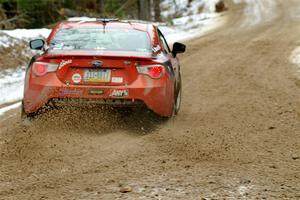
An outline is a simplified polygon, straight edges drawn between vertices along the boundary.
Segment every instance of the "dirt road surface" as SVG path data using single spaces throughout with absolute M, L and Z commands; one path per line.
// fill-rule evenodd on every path
M 22 128 L 19 122 L 19 111 L 12 111 L 1 118 L 0 130 L 1 165 L 0 172 L 0 199 L 115 199 L 188 199 L 300 199 L 300 85 L 295 72 L 295 67 L 289 61 L 290 52 L 300 44 L 300 17 L 294 12 L 300 5 L 299 0 L 282 0 L 275 3 L 272 17 L 257 16 L 260 22 L 244 25 L 251 21 L 251 15 L 244 14 L 245 4 L 234 4 L 229 2 L 229 10 L 226 16 L 227 22 L 223 27 L 204 37 L 188 42 L 188 52 L 181 57 L 184 98 L 180 114 L 173 120 L 163 122 L 145 111 L 129 114 L 121 114 L 98 110 L 71 110 L 65 113 L 52 111 L 42 116 L 27 129 Z M 121 194 L 120 189 L 129 191 Z

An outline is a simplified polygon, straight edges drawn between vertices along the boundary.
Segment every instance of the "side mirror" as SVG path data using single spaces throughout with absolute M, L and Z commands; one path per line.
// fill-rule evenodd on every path
M 178 42 L 175 42 L 173 45 L 172 53 L 175 58 L 177 54 L 180 53 L 184 53 L 186 49 L 186 45 L 183 44 Z
M 45 41 L 42 39 L 33 39 L 35 40 L 31 40 L 29 43 L 30 48 L 34 50 L 42 50 L 45 44 Z

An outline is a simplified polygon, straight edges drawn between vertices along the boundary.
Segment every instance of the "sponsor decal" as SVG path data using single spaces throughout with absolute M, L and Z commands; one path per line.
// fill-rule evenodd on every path
M 89 90 L 89 94 L 95 95 L 99 95 L 104 94 L 104 91 L 102 90 Z
M 72 81 L 75 83 L 80 83 L 82 79 L 81 75 L 78 73 L 76 73 L 72 75 Z
M 58 68 L 60 69 L 65 66 L 65 65 L 73 63 L 72 62 L 72 60 L 62 60 L 61 63 L 60 63 Z
M 130 94 L 129 93 L 128 89 L 117 89 L 113 90 L 113 91 L 111 95 L 113 97 L 126 97 Z
M 112 77 L 112 81 L 110 82 L 115 83 L 122 83 L 123 81 L 123 77 Z
M 83 93 L 83 91 L 81 90 L 73 90 L 65 88 L 61 88 L 59 91 L 59 94 L 62 95 L 82 95 Z

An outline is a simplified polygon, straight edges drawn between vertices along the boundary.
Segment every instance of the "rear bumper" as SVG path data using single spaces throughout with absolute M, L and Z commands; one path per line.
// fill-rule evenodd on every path
M 140 100 L 120 99 L 94 99 L 76 98 L 54 98 L 50 100 L 53 105 L 57 107 L 65 107 L 69 106 L 74 107 L 78 107 L 86 105 L 91 105 L 89 104 L 96 105 L 104 105 L 116 107 L 142 107 L 146 105 L 141 101 Z
M 125 86 L 108 86 L 74 85 L 67 85 L 63 83 L 56 77 L 55 73 L 50 73 L 42 77 L 29 77 L 26 81 L 24 91 L 24 99 L 23 101 L 25 113 L 32 113 L 36 112 L 50 101 L 56 101 L 66 103 L 71 99 L 75 99 L 78 100 L 83 99 L 95 104 L 132 106 L 140 104 L 140 102 L 144 103 L 149 109 L 162 116 L 170 116 L 172 115 L 174 96 L 174 88 L 168 76 L 166 75 L 160 79 L 156 80 L 144 75 L 139 75 L 136 81 L 129 85 Z M 116 97 L 112 96 L 113 90 L 126 89 L 129 95 L 121 97 Z M 91 94 L 91 91 L 100 91 L 101 94 Z M 80 100 L 75 102 L 81 102 Z

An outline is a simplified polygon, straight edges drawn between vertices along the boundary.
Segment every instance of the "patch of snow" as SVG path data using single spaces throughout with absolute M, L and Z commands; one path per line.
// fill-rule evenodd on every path
M 243 196 L 247 193 L 248 189 L 248 187 L 244 185 L 240 185 L 238 189 L 239 194 L 242 196 Z
M 0 47 L 8 48 L 9 47 L 13 46 L 19 42 L 20 42 L 20 40 L 16 38 L 12 37 L 5 33 L 1 31 L 0 32 Z
M 215 8 L 216 2 L 217 4 L 219 0 L 193 0 L 188 6 L 188 0 L 175 0 L 175 4 L 173 0 L 163 0 L 161 4 L 161 8 L 162 10 L 161 15 L 165 18 L 173 18 L 175 14 L 176 15 L 187 16 L 191 15 L 195 15 L 203 13 L 215 13 Z
M 21 39 L 30 39 L 37 38 L 41 37 L 46 38 L 48 37 L 51 31 L 50 29 L 43 28 L 41 29 L 22 29 L 8 30 L 2 31 L 5 33 L 14 38 Z
M 293 52 L 291 57 L 291 61 L 295 64 L 296 64 L 300 65 L 300 47 L 297 47 Z
M 220 0 L 203 0 L 204 4 L 204 11 L 211 13 L 215 13 L 216 5 L 219 1 Z
M 0 37 L 0 46 L 7 47 L 11 46 L 13 42 L 12 42 L 10 37 L 8 35 L 4 34 L 3 33 Z
M 189 40 L 193 38 L 202 36 L 215 29 L 221 26 L 224 22 L 225 21 L 221 14 L 211 13 L 203 13 L 203 14 L 188 16 L 174 19 L 173 22 L 176 25 L 172 26 L 162 26 L 164 25 L 159 26 L 159 28 L 162 32 L 166 38 L 169 43 L 171 44 L 177 41 L 185 41 Z
M 195 0 L 191 2 L 190 6 L 188 6 L 188 0 L 176 0 L 176 4 L 173 3 L 173 0 L 166 0 L 161 3 L 162 10 L 162 16 L 165 18 L 172 18 L 171 22 L 172 26 L 160 25 L 159 27 L 162 32 L 165 36 L 168 42 L 171 44 L 177 41 L 185 41 L 197 37 L 201 36 L 213 30 L 220 26 L 224 23 L 223 13 L 215 13 L 215 4 L 220 0 Z M 176 16 L 176 14 L 180 13 L 181 17 L 175 18 L 171 16 Z
M 299 78 L 300 78 L 300 46 L 296 48 L 292 53 L 290 59 L 293 64 L 297 65 L 296 71 Z
M 244 19 L 241 25 L 243 27 L 249 27 L 268 22 L 272 20 L 276 17 L 279 12 L 277 12 L 277 8 L 278 4 L 277 0 L 233 0 L 235 4 L 246 3 L 246 6 L 244 12 Z
M 24 67 L 13 70 L 6 70 L 0 73 L 0 106 L 4 104 L 9 103 L 15 102 L 21 100 L 23 97 L 23 92 L 25 73 L 25 69 Z
M 21 102 L 17 102 L 17 103 L 1 108 L 0 109 L 0 116 L 1 116 L 10 110 L 15 109 L 21 106 Z
M 14 46 L 20 44 L 20 43 L 29 42 L 29 40 L 36 38 L 47 38 L 52 30 L 48 29 L 42 28 L 44 29 L 25 29 L 5 30 L 1 30 L 0 33 L 0 48 L 2 47 L 6 48 Z M 28 50 L 27 54 L 29 52 Z
M 17 29 L 13 30 L 1 30 L 0 33 L 0 48 L 8 48 L 17 46 L 23 44 L 28 43 L 31 39 L 38 38 L 47 38 L 49 35 L 51 31 L 50 29 Z M 28 48 L 29 49 L 24 49 L 22 53 L 22 56 L 29 57 L 31 57 L 33 52 Z

